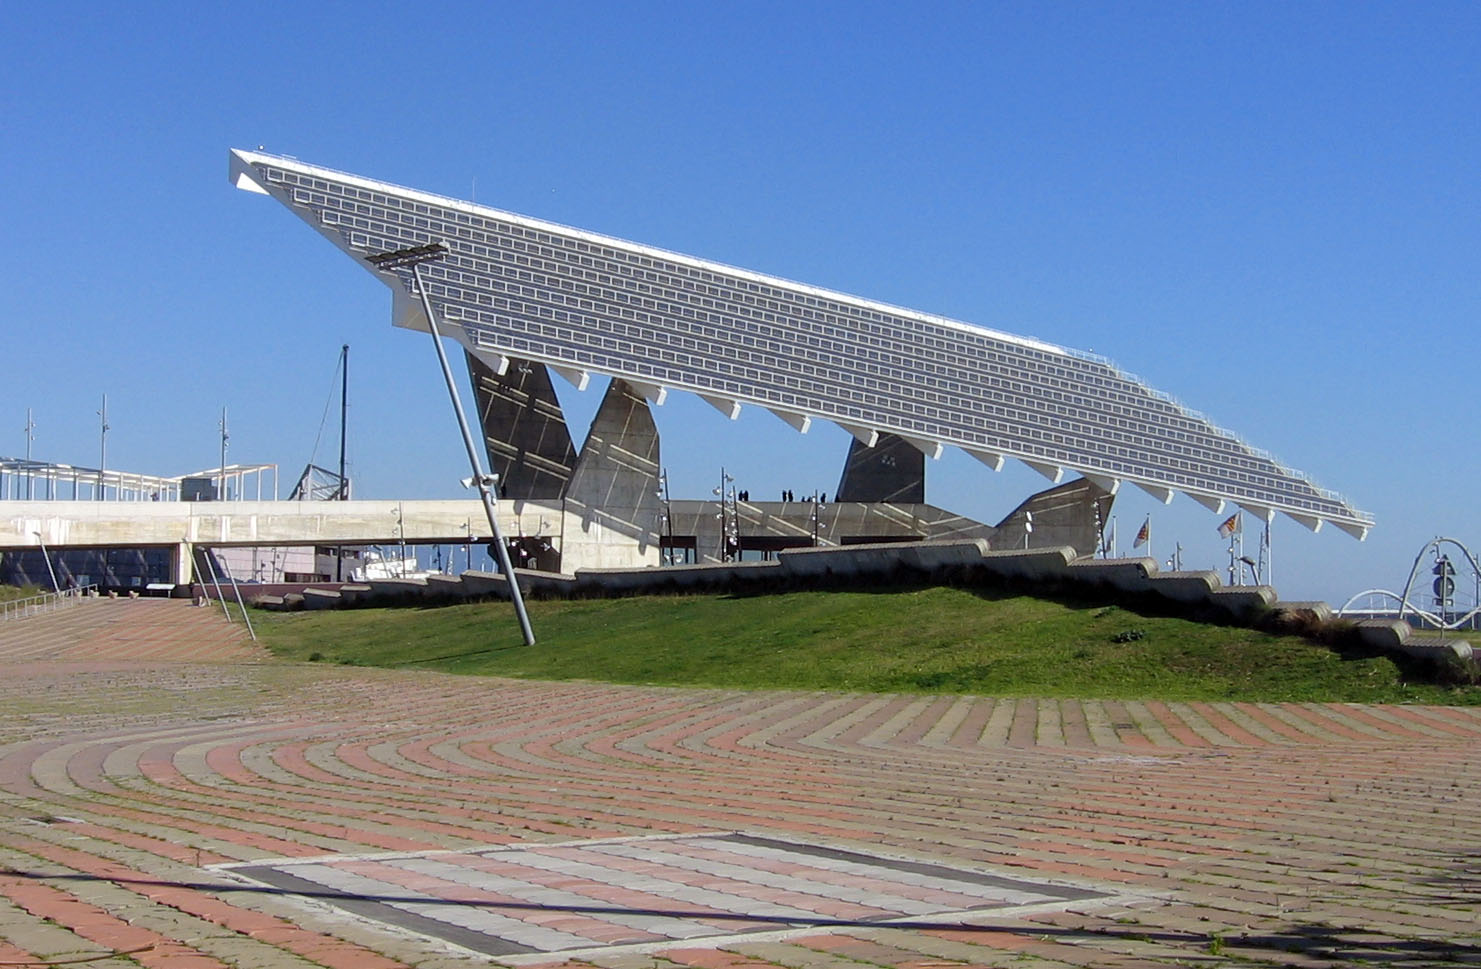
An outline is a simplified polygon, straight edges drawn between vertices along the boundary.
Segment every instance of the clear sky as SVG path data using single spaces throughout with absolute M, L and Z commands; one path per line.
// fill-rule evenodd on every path
M 337 459 L 333 418 L 314 452 L 340 344 L 351 343 L 351 465 L 361 497 L 455 497 L 465 460 L 427 338 L 390 327 L 388 290 L 274 201 L 228 187 L 227 148 L 253 148 L 1100 353 L 1377 516 L 1367 543 L 1277 519 L 1274 576 L 1283 597 L 1341 600 L 1370 585 L 1399 586 L 1418 547 L 1438 534 L 1481 545 L 1481 455 L 1471 413 L 1481 304 L 1481 6 L 1474 3 L 369 3 L 5 3 L 0 47 L 0 247 L 8 282 L 0 291 L 0 455 L 24 455 L 26 408 L 36 417 L 35 458 L 96 465 L 101 397 L 108 394 L 108 466 L 174 475 L 215 465 L 221 407 L 230 409 L 230 461 L 278 463 L 285 489 L 307 461 Z M 849 437 L 829 424 L 800 436 L 767 413 L 748 409 L 735 424 L 682 393 L 656 410 L 675 496 L 707 496 L 723 463 L 754 496 L 835 489 Z M 1019 465 L 995 475 L 957 451 L 928 466 L 929 500 L 992 522 L 1045 481 Z M 1218 518 L 1181 496 L 1168 508 L 1128 488 L 1116 506 L 1123 549 L 1148 513 L 1159 559 L 1181 541 L 1188 568 L 1219 564 Z M 578 439 L 601 394 L 601 381 L 584 394 L 560 388 Z

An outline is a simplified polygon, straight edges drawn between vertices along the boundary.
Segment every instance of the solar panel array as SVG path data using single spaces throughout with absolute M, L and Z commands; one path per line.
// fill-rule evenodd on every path
M 279 156 L 233 151 L 233 177 L 237 184 L 275 196 L 355 258 L 438 241 L 450 247 L 449 257 L 421 268 L 440 321 L 476 351 L 624 378 L 654 388 L 685 390 L 719 401 L 760 405 L 798 424 L 802 418 L 832 420 L 854 431 L 895 432 L 930 452 L 942 445 L 960 447 L 991 463 L 1005 455 L 1047 470 L 1072 469 L 1103 483 L 1130 481 L 1158 494 L 1181 490 L 1213 508 L 1226 499 L 1254 511 L 1282 511 L 1313 528 L 1326 520 L 1361 538 L 1373 519 L 1105 360 L 1089 354 L 322 168 Z M 415 293 L 410 269 L 395 270 L 405 294 Z

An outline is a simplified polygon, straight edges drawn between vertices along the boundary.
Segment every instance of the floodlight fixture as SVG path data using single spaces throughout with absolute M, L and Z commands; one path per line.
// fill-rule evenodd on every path
M 448 255 L 450 249 L 443 243 L 439 241 L 427 244 L 367 255 L 364 259 L 379 270 L 386 271 L 414 266 L 426 262 L 440 260 Z

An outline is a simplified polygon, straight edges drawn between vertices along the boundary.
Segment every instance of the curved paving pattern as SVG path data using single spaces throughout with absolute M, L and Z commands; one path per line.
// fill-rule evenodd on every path
M 385 902 L 355 879 L 399 886 L 393 902 L 442 922 L 509 925 L 572 937 L 570 946 L 494 954 L 496 961 L 621 967 L 1094 966 L 1183 965 L 1474 965 L 1481 961 L 1481 836 L 1469 816 L 1480 786 L 1481 712 L 1471 708 L 1305 704 L 1148 703 L 677 690 L 470 680 L 443 675 L 271 663 L 219 614 L 174 601 L 89 602 L 75 610 L 0 626 L 0 963 L 29 964 L 126 952 L 93 964 L 106 967 L 368 967 L 486 965 L 491 957 L 345 906 L 346 900 Z M 892 910 L 858 870 L 806 875 L 840 890 L 799 889 L 799 859 L 784 852 L 737 862 L 735 845 L 778 843 L 958 869 L 1026 888 L 1026 895 Z M 266 877 L 268 871 L 322 874 L 320 893 Z M 693 895 L 633 895 L 666 879 Z M 681 927 L 687 916 L 722 925 L 723 936 Z

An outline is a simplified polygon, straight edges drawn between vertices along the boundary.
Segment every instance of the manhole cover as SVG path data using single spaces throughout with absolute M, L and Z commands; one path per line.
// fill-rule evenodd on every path
M 902 921 L 954 926 L 966 912 L 1103 897 L 1105 893 L 1008 877 L 940 864 L 882 857 L 820 845 L 737 833 L 504 847 L 470 851 L 322 858 L 220 867 L 287 894 L 329 904 L 348 912 L 495 957 L 686 941 L 713 940 L 760 932 L 868 925 Z

